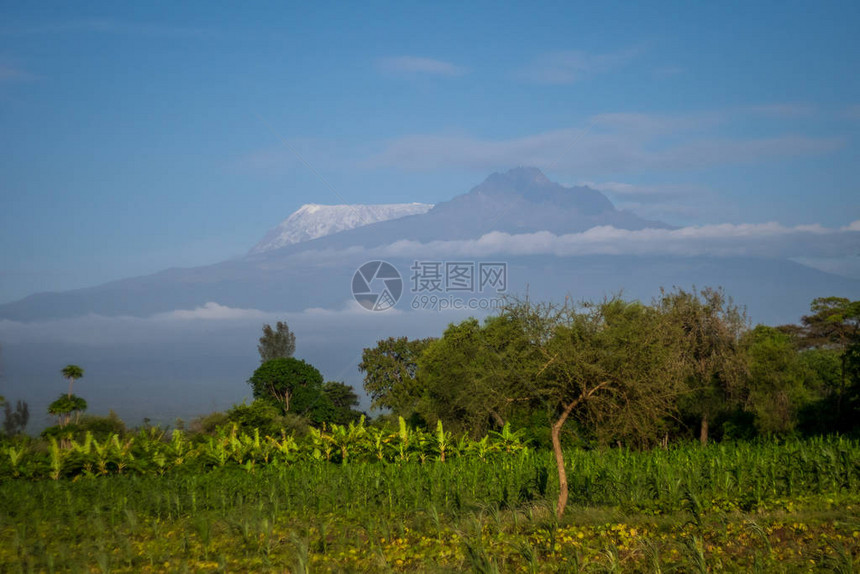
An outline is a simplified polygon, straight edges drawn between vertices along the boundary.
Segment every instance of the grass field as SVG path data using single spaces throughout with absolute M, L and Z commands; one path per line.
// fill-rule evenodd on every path
M 552 512 L 557 487 L 551 453 L 526 451 L 489 457 L 455 457 L 450 459 L 336 463 L 303 459 L 287 465 L 222 465 L 204 471 L 174 469 L 161 474 L 80 474 L 60 480 L 5 478 L 0 482 L 0 566 L 8 572 L 221 572 L 252 571 L 295 572 L 722 572 L 853 572 L 860 566 L 860 443 L 836 438 L 782 443 L 736 443 L 702 447 L 691 445 L 639 453 L 620 449 L 567 452 L 572 504 L 560 522 Z

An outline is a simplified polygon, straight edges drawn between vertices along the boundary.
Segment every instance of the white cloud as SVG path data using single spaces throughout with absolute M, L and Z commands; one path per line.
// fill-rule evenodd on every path
M 827 228 L 817 224 L 792 226 L 785 226 L 775 222 L 756 224 L 721 224 L 683 227 L 678 229 L 658 229 L 628 230 L 607 226 L 599 226 L 580 233 L 557 235 L 547 231 L 523 234 L 492 232 L 472 240 L 436 241 L 426 243 L 404 240 L 378 248 L 366 250 L 368 256 L 414 258 L 462 256 L 462 257 L 552 255 L 565 257 L 591 255 L 666 255 L 689 256 L 748 256 L 781 258 L 804 257 L 837 257 L 857 252 L 860 248 L 860 221 L 841 228 Z M 315 257 L 335 257 L 335 252 L 312 252 Z
M 318 333 L 322 340 L 331 340 L 333 333 L 347 333 L 359 329 L 378 329 L 380 338 L 390 323 L 400 321 L 404 313 L 398 309 L 390 309 L 384 312 L 370 312 L 351 299 L 338 308 L 310 308 L 299 312 L 269 311 L 233 308 L 212 302 L 190 310 L 179 309 L 143 317 L 90 315 L 67 318 L 32 321 L 19 321 L 0 319 L 0 341 L 4 344 L 33 344 L 40 345 L 45 343 L 96 348 L 187 345 L 191 341 L 221 333 L 230 336 L 240 333 L 250 333 L 247 339 L 253 347 L 262 324 L 286 321 L 304 344 L 307 335 Z
M 589 75 L 606 72 L 624 65 L 630 61 L 639 53 L 638 49 L 632 48 L 620 52 L 601 54 L 597 54 L 581 51 L 560 51 L 543 54 L 534 59 L 530 64 L 516 72 L 516 77 L 522 80 L 539 84 L 560 85 L 571 84 L 580 80 Z
M 266 313 L 255 309 L 251 309 L 233 308 L 221 305 L 215 302 L 207 302 L 202 307 L 198 307 L 190 310 L 176 310 L 160 314 L 154 316 L 154 318 L 159 319 L 200 320 L 227 320 L 248 319 L 253 318 L 257 319 L 266 317 Z
M 394 57 L 384 58 L 378 61 L 378 65 L 379 69 L 385 72 L 399 74 L 423 74 L 445 76 L 462 76 L 469 72 L 466 68 L 445 61 L 429 58 L 406 56 L 400 57 Z

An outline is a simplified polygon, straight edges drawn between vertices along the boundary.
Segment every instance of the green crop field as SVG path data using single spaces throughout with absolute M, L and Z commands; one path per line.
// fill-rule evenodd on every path
M 551 452 L 527 449 L 513 432 L 494 433 L 481 440 L 454 440 L 440 429 L 434 434 L 404 428 L 390 433 L 355 425 L 314 432 L 303 440 L 226 431 L 196 444 L 177 432 L 170 438 L 150 429 L 123 439 L 87 440 L 49 449 L 3 446 L 0 487 L 0 565 L 7 572 L 225 572 L 248 571 L 297 572 L 720 572 L 853 572 L 860 563 L 860 442 L 837 438 L 796 441 L 686 445 L 640 452 L 620 449 L 566 451 L 571 503 L 560 521 L 553 512 L 559 485 Z

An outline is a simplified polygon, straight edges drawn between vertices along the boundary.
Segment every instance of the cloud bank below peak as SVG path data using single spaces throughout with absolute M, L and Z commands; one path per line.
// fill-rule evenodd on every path
M 599 225 L 581 233 L 557 234 L 546 231 L 519 234 L 493 231 L 476 239 L 422 242 L 405 240 L 370 249 L 356 247 L 344 250 L 308 250 L 292 256 L 300 260 L 335 261 L 341 258 L 369 257 L 414 258 L 487 257 L 549 255 L 564 257 L 600 255 L 678 256 L 687 257 L 752 257 L 814 261 L 818 258 L 846 258 L 848 254 L 860 254 L 860 220 L 845 226 L 831 229 L 817 224 L 788 226 L 774 222 L 755 224 L 724 224 L 693 226 L 671 229 L 652 229 L 631 230 Z M 841 274 L 837 264 L 831 263 L 828 272 L 852 276 L 853 272 L 847 268 Z

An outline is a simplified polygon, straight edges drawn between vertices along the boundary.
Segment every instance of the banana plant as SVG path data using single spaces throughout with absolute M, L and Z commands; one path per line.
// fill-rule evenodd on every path
M 65 461 L 69 454 L 69 451 L 61 448 L 55 437 L 51 437 L 50 441 L 49 450 L 50 478 L 57 481 L 62 473 Z
M 7 455 L 9 456 L 13 477 L 18 477 L 21 475 L 19 466 L 23 458 L 26 451 L 26 446 L 22 445 L 16 449 L 14 446 L 9 446 L 6 450 Z
M 266 437 L 266 440 L 269 444 L 275 456 L 272 462 L 279 462 L 288 463 L 295 462 L 298 458 L 300 448 L 293 435 L 288 435 L 282 428 L 280 440 L 272 437 Z
M 108 474 L 107 465 L 109 460 L 110 448 L 110 443 L 109 439 L 100 444 L 98 440 L 92 439 L 92 446 L 95 456 L 95 460 L 97 468 L 99 474 L 104 475 Z
M 332 437 L 322 429 L 317 429 L 311 426 L 309 433 L 311 454 L 314 459 L 330 461 L 332 456 L 333 446 Z
M 172 460 L 172 466 L 177 467 L 183 465 L 190 453 L 190 443 L 184 439 L 184 435 L 182 431 L 176 428 L 172 433 L 170 442 L 167 448 L 167 452 Z M 166 461 L 166 456 L 162 459 Z
M 364 426 L 365 419 L 363 415 L 357 425 L 355 422 L 350 422 L 348 426 L 333 424 L 330 439 L 333 445 L 339 450 L 341 457 L 341 462 L 345 464 L 349 459 L 349 453 L 351 449 L 355 455 L 360 451 L 368 432 Z
M 442 420 L 437 420 L 436 430 L 434 437 L 434 444 L 436 451 L 438 454 L 438 460 L 444 463 L 446 460 L 446 456 L 451 448 L 453 441 L 451 433 L 444 431 Z
M 472 441 L 469 445 L 468 449 L 477 456 L 482 462 L 486 462 L 488 456 L 498 450 L 496 446 L 489 441 L 490 436 L 486 435 L 480 441 Z
M 209 437 L 203 448 L 203 455 L 205 460 L 217 466 L 224 467 L 229 459 L 229 452 L 227 446 L 227 438 L 222 436 L 217 437 Z
M 396 437 L 398 441 L 397 445 L 398 455 L 398 460 L 401 462 L 407 462 L 410 458 L 410 444 L 412 440 L 413 432 L 407 425 L 403 417 L 398 417 L 399 423 L 399 429 Z
M 377 428 L 371 428 L 368 432 L 370 448 L 373 454 L 378 461 L 383 461 L 386 457 L 386 452 L 388 451 L 390 442 L 390 437 L 381 430 Z
M 117 468 L 117 473 L 122 473 L 134 459 L 134 455 L 132 453 L 132 449 L 134 438 L 129 438 L 121 442 L 118 434 L 111 435 L 111 454 L 114 460 L 113 461 Z
M 500 432 L 490 431 L 490 435 L 496 439 L 496 444 L 507 453 L 510 454 L 522 451 L 525 447 L 522 442 L 523 432 L 522 430 L 512 431 L 510 427 L 510 423 L 505 423 Z

